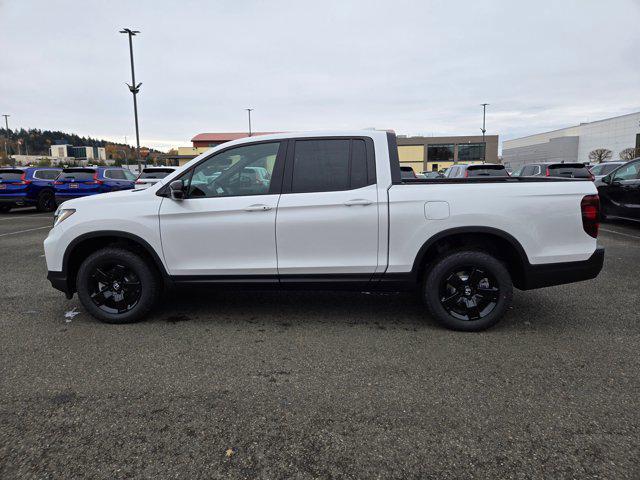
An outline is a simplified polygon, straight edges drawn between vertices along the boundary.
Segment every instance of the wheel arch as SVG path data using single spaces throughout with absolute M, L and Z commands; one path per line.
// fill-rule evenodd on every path
M 109 246 L 120 246 L 140 255 L 150 261 L 165 282 L 168 280 L 169 276 L 160 257 L 156 251 L 147 241 L 136 235 L 128 232 L 120 231 L 107 230 L 86 233 L 75 238 L 67 247 L 63 256 L 62 266 L 66 276 L 69 292 L 76 292 L 76 278 L 80 264 L 86 256 L 101 248 Z
M 525 251 L 520 242 L 507 232 L 496 228 L 480 226 L 469 226 L 453 228 L 442 231 L 428 239 L 419 250 L 414 261 L 412 269 L 412 276 L 416 282 L 421 281 L 430 264 L 447 252 L 456 250 L 469 249 L 475 249 L 487 252 L 505 263 L 512 278 L 513 283 L 516 288 L 520 288 L 524 285 L 529 262 Z

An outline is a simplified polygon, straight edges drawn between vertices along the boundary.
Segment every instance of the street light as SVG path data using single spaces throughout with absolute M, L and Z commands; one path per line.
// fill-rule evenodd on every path
M 490 104 L 486 103 L 481 104 L 482 107 L 483 105 L 483 125 L 481 130 L 482 132 L 483 152 L 483 161 L 486 161 L 486 149 L 485 134 L 486 130 L 485 126 L 486 118 L 486 107 Z
M 251 112 L 255 109 L 249 108 L 244 109 L 248 112 L 248 126 L 249 128 L 248 135 L 250 138 L 252 134 L 251 125 Z
M 127 84 L 127 85 L 133 96 L 136 139 L 136 157 L 139 171 L 141 168 L 139 132 L 137 106 L 137 98 L 136 96 L 142 83 L 136 84 L 135 77 L 134 63 L 132 43 L 132 37 L 141 32 L 127 28 L 123 28 L 119 33 L 123 33 L 128 34 L 129 45 L 130 49 L 130 57 L 132 80 L 132 85 Z M 146 161 L 145 166 L 146 168 Z
M 8 152 L 8 143 L 9 131 L 8 120 L 9 114 L 2 114 L 5 118 L 6 131 L 4 147 L 5 147 L 5 158 L 10 159 Z

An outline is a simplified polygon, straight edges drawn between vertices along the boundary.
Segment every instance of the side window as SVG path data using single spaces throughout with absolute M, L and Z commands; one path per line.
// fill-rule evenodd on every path
M 349 190 L 349 139 L 327 139 L 325 140 L 300 140 L 295 142 L 293 161 L 292 190 L 293 193 Z
M 271 179 L 279 147 L 281 142 L 272 142 L 236 147 L 216 154 L 195 167 L 188 183 L 188 198 L 205 198 L 269 194 Z
M 104 174 L 105 178 L 107 178 L 117 180 L 125 180 L 127 179 L 124 172 L 125 171 L 113 169 L 108 169 L 110 170 L 105 170 Z
M 622 167 L 614 174 L 613 180 L 618 181 L 631 180 L 640 178 L 640 162 L 636 162 Z

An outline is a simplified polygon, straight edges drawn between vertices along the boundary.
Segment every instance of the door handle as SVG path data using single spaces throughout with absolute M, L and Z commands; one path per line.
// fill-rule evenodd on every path
M 365 199 L 352 199 L 354 200 L 349 200 L 345 202 L 344 203 L 345 206 L 357 206 L 355 205 L 366 206 L 372 204 L 373 202 L 369 200 Z
M 259 211 L 267 211 L 272 209 L 272 207 L 264 204 L 256 204 L 246 207 L 244 210 L 248 212 Z

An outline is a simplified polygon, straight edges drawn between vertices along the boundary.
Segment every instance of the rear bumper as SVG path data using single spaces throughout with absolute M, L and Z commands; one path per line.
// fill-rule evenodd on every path
M 602 269 L 604 261 L 604 248 L 596 248 L 596 249 L 590 258 L 584 261 L 546 264 L 536 265 L 528 265 L 525 269 L 525 273 L 521 289 L 526 290 L 546 287 L 576 282 L 588 280 L 595 278 Z
M 73 295 L 73 289 L 69 285 L 67 276 L 65 272 L 48 271 L 47 278 L 51 282 L 52 287 L 64 293 L 68 299 L 71 299 Z
M 23 195 L 17 194 L 19 195 L 0 195 L 0 204 L 16 204 L 20 205 L 33 203 L 36 201 L 29 198 L 24 194 Z

